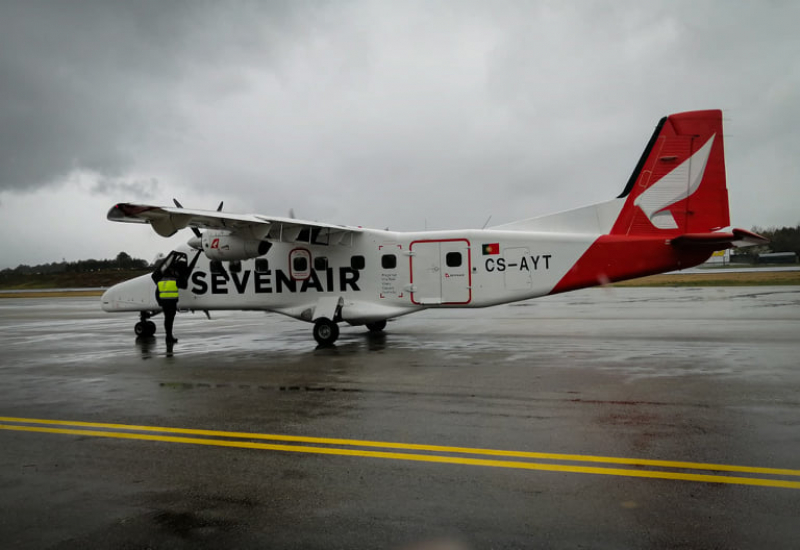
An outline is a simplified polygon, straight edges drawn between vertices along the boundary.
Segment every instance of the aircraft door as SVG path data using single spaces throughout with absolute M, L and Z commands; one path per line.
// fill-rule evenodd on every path
M 168 255 L 157 262 L 151 275 L 152 279 L 157 282 L 163 278 L 169 269 L 174 268 L 177 274 L 179 288 L 187 288 L 188 278 L 196 262 L 196 258 L 190 265 L 186 253 L 173 250 Z
M 412 302 L 418 304 L 440 304 L 442 300 L 441 271 L 440 246 L 438 242 L 416 242 L 411 244 L 411 262 Z
M 471 302 L 471 277 L 470 268 L 471 262 L 469 242 L 465 240 L 458 240 L 454 241 L 444 241 L 440 243 L 441 251 L 442 277 L 442 303 L 449 304 L 465 304 Z
M 412 253 L 411 262 L 412 302 L 423 305 L 444 304 L 465 304 L 471 302 L 471 283 L 469 242 L 465 239 L 438 241 L 417 241 L 411 244 L 410 249 Z

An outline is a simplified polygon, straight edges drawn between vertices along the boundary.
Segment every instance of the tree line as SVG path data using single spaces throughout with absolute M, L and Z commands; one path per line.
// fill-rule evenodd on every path
M 7 268 L 0 271 L 0 275 L 27 274 L 83 273 L 107 270 L 118 270 L 145 269 L 149 267 L 149 263 L 145 260 L 132 257 L 125 252 L 121 252 L 113 259 L 96 260 L 96 259 L 81 260 L 70 262 L 65 261 L 42 264 L 33 266 L 22 264 L 14 268 Z
M 793 227 L 776 227 L 764 228 L 756 226 L 752 228 L 753 232 L 768 238 L 770 242 L 764 245 L 735 249 L 734 253 L 755 257 L 759 254 L 774 252 L 793 252 L 800 257 L 800 225 Z

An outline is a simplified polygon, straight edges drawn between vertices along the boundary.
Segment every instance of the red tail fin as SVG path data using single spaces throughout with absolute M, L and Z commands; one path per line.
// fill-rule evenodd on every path
M 621 197 L 627 199 L 610 235 L 664 236 L 668 238 L 687 233 L 703 233 L 730 226 L 725 170 L 722 125 L 722 114 L 720 110 L 709 110 L 674 114 L 661 119 Z
M 736 240 L 759 242 L 760 237 L 741 230 L 717 231 L 730 225 L 724 160 L 721 110 L 709 110 L 676 114 L 663 118 L 658 125 L 623 193 L 618 199 L 624 202 L 609 234 L 601 235 L 553 288 L 554 293 L 694 266 L 708 259 L 714 250 L 728 247 Z

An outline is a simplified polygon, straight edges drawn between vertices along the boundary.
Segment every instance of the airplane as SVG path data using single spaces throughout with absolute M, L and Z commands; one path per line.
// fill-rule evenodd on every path
M 384 331 L 387 321 L 430 308 L 482 308 L 696 266 L 720 249 L 766 243 L 767 239 L 749 231 L 730 227 L 721 110 L 675 113 L 660 119 L 621 195 L 614 199 L 585 207 L 482 229 L 398 232 L 254 214 L 234 214 L 217 211 L 184 208 L 176 199 L 174 207 L 129 203 L 114 204 L 106 216 L 111 221 L 149 224 L 161 236 L 168 237 L 188 227 L 195 235 L 166 256 L 155 268 L 162 273 L 172 265 L 188 266 L 188 272 L 179 294 L 180 311 L 259 310 L 283 314 L 313 324 L 313 337 L 320 346 L 331 346 L 339 336 L 339 323 L 365 327 L 372 332 Z M 113 286 L 102 295 L 102 308 L 109 312 L 138 312 L 140 319 L 133 329 L 138 336 L 152 336 L 156 328 L 150 318 L 161 310 L 155 298 L 154 276 L 144 275 Z

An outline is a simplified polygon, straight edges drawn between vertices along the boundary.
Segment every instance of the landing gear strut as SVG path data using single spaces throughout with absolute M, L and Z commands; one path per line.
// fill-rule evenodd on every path
M 320 346 L 330 346 L 339 338 L 339 328 L 337 324 L 329 319 L 325 318 L 320 318 L 314 322 L 313 336 Z
M 156 331 L 156 324 L 148 319 L 154 314 L 147 312 L 140 312 L 140 321 L 135 324 L 134 331 L 137 337 L 150 337 L 154 335 Z

